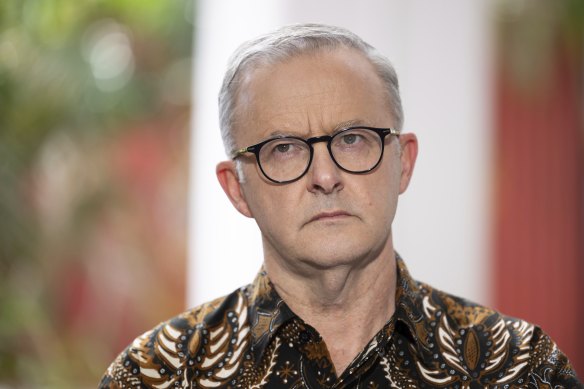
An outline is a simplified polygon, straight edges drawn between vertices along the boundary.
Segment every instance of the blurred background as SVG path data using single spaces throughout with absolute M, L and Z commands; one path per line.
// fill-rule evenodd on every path
M 579 0 L 545 1 L 446 0 L 436 1 L 365 0 L 356 5 L 352 2 L 295 0 L 179 0 L 157 1 L 131 0 L 3 0 L 0 4 L 0 388 L 62 388 L 95 387 L 110 361 L 136 336 L 188 307 L 249 282 L 261 263 L 260 238 L 252 222 L 237 214 L 222 194 L 214 176 L 214 164 L 224 158 L 216 116 L 216 96 L 227 57 L 241 41 L 286 23 L 312 21 L 343 25 L 364 37 L 392 59 L 400 77 L 406 118 L 405 130 L 418 133 L 421 150 L 413 184 L 401 200 L 395 230 L 396 245 L 416 278 L 541 325 L 570 357 L 582 377 L 584 370 L 584 240 L 584 2 Z
M 94 387 L 112 359 L 133 337 L 185 308 L 186 223 L 191 61 L 194 7 L 191 1 L 106 0 L 102 1 L 12 0 L 0 2 L 0 387 Z

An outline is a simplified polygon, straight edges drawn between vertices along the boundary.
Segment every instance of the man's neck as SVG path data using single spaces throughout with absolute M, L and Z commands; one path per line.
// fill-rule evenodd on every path
M 266 270 L 276 290 L 293 312 L 317 330 L 326 344 L 337 372 L 339 376 L 351 362 L 391 317 L 395 309 L 396 273 L 395 255 L 392 246 L 388 245 L 388 250 L 383 250 L 380 256 L 363 266 L 354 266 L 344 265 L 331 268 L 314 270 L 310 277 L 299 274 L 266 259 Z

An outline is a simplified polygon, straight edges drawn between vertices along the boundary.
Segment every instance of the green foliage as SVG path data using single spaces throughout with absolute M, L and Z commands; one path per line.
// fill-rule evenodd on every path
M 499 57 L 510 74 L 510 79 L 523 89 L 526 95 L 536 95 L 535 90 L 540 88 L 542 84 L 553 82 L 549 79 L 550 69 L 558 55 L 570 58 L 569 62 L 576 63 L 581 61 L 584 38 L 584 2 L 580 0 L 566 0 L 551 2 L 543 0 L 523 1 L 509 1 L 501 0 L 496 8 L 497 40 L 497 49 L 500 53 Z
M 58 342 L 54 337 L 57 327 L 47 291 L 52 264 L 47 262 L 47 240 L 43 217 L 38 210 L 37 186 L 47 165 L 46 159 L 61 158 L 46 152 L 57 138 L 90 148 L 101 140 L 126 129 L 129 123 L 156 115 L 174 105 L 188 106 L 188 101 L 169 101 L 165 96 L 167 79 L 163 76 L 177 68 L 173 65 L 189 60 L 191 54 L 193 5 L 191 0 L 95 0 L 81 1 L 59 0 L 2 0 L 0 4 L 0 387 L 4 383 L 27 386 L 39 384 L 66 388 L 66 382 L 95 382 L 95 372 L 90 362 L 71 358 L 71 345 Z M 104 189 L 104 193 L 92 195 L 79 201 L 75 220 L 82 225 L 83 214 L 97 207 L 110 189 Z M 188 67 L 181 67 L 187 91 L 176 91 L 188 96 L 189 81 Z M 78 368 L 76 375 L 69 375 L 72 368 Z M 67 231 L 75 231 L 79 223 Z

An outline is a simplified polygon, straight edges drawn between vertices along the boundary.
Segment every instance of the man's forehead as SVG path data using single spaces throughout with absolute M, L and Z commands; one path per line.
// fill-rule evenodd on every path
M 288 80 L 296 78 L 297 83 L 293 83 L 283 94 L 295 98 L 304 98 L 303 94 L 313 95 L 330 93 L 330 85 L 313 78 L 311 83 L 314 87 L 312 91 L 300 90 L 294 90 L 294 86 L 298 85 L 303 81 L 310 78 L 315 71 L 325 69 L 325 75 L 330 75 L 329 70 L 343 68 L 342 77 L 340 72 L 333 73 L 336 78 L 354 78 L 355 76 L 379 79 L 377 72 L 370 60 L 357 50 L 345 47 L 338 48 L 313 50 L 292 55 L 270 61 L 260 60 L 256 63 L 250 64 L 240 75 L 237 89 L 236 102 L 249 102 L 248 98 L 261 99 L 263 95 L 257 93 L 274 86 L 284 79 Z M 263 80 L 269 80 L 269 82 L 261 84 L 262 89 L 257 87 Z M 378 89 L 383 91 L 383 86 L 379 82 Z
M 357 114 L 351 115 L 352 105 L 346 106 L 351 94 L 359 92 L 381 97 L 386 102 L 386 93 L 382 83 L 371 61 L 361 53 L 354 49 L 343 47 L 298 54 L 275 62 L 261 63 L 248 70 L 240 81 L 236 101 L 233 127 L 235 136 L 252 121 L 268 124 L 265 135 L 285 133 L 306 127 L 305 111 L 298 112 L 309 104 L 312 112 L 324 111 L 322 120 L 328 123 L 326 130 L 333 131 L 338 128 L 354 125 L 370 125 L 372 118 Z M 355 90 L 347 90 L 346 83 L 354 86 Z M 368 85 L 367 89 L 364 93 L 362 85 Z M 347 115 L 342 115 L 342 111 L 346 111 Z

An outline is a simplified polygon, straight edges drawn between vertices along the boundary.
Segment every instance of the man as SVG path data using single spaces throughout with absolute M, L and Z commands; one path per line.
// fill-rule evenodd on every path
M 394 251 L 391 228 L 399 195 L 405 191 L 411 178 L 417 154 L 416 135 L 401 132 L 403 118 L 396 74 L 387 59 L 348 30 L 320 25 L 292 25 L 242 45 L 232 58 L 219 97 L 222 135 L 230 160 L 219 163 L 216 172 L 221 186 L 238 212 L 255 220 L 262 234 L 264 264 L 255 281 L 231 294 L 184 313 L 137 338 L 109 367 L 100 387 L 295 388 L 402 388 L 547 387 L 553 385 L 576 388 L 580 385 L 566 357 L 540 328 L 436 290 L 411 278 L 402 259 Z

